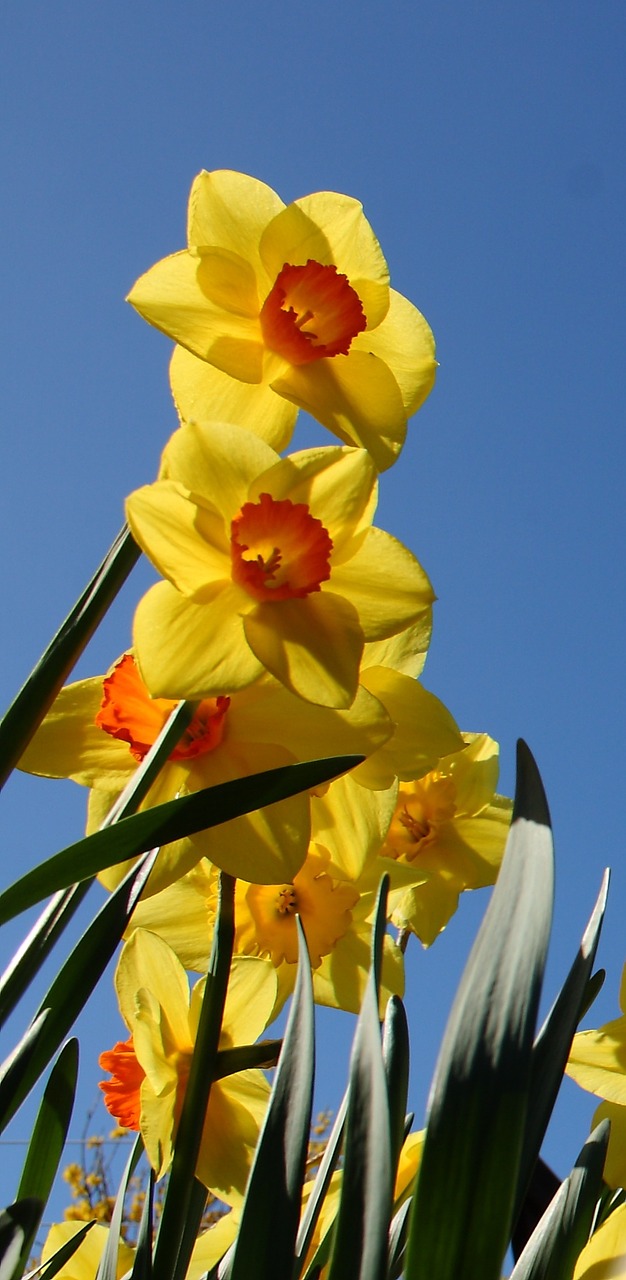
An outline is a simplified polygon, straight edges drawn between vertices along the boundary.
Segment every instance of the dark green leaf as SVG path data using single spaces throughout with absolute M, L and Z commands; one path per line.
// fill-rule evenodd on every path
M 347 1113 L 349 1089 L 345 1093 L 339 1108 L 321 1160 L 299 1229 L 297 1238 L 294 1274 L 294 1280 L 301 1274 L 328 1187 L 340 1156 Z
M 131 1280 L 151 1280 L 152 1274 L 152 1248 L 153 1226 L 153 1213 L 155 1178 L 154 1171 L 150 1168 L 147 1183 L 141 1220 L 137 1238 L 135 1256 L 131 1274 Z
M 570 1175 L 561 1185 L 556 1195 L 527 1244 L 512 1273 L 511 1280 L 571 1280 L 578 1257 L 588 1239 L 602 1182 L 602 1175 L 609 1133 L 609 1121 L 603 1121 L 593 1132 L 585 1144 Z
M 0 1026 L 2 1026 L 50 953 L 55 943 L 75 913 L 89 888 L 89 881 L 58 892 L 45 908 L 5 970 L 0 980 Z
M 49 1258 L 27 1274 L 23 1280 L 33 1280 L 39 1276 L 44 1280 L 52 1280 L 64 1266 L 77 1250 L 87 1233 L 97 1224 L 93 1220 L 80 1225 L 76 1233 Z
M 241 1071 L 253 1068 L 266 1069 L 274 1067 L 277 1063 L 283 1042 L 279 1039 L 262 1041 L 255 1044 L 219 1050 L 217 1054 L 214 1080 L 218 1080 Z
M 372 964 L 351 1053 L 348 1108 L 341 1193 L 332 1250 L 328 1280 L 385 1280 L 393 1186 L 390 1118 L 385 1070 L 383 1061 L 378 1007 L 380 966 L 386 921 L 387 882 L 386 877 L 379 892 L 372 944 Z
M 50 894 L 146 851 L 196 833 L 315 787 L 352 768 L 363 760 L 361 756 L 346 756 L 289 765 L 225 783 L 153 807 L 122 820 L 71 845 L 31 871 L 0 895 L 0 924 L 5 922 Z
M 37 1227 L 44 1205 L 37 1199 L 27 1198 L 16 1202 L 0 1212 L 0 1280 L 13 1280 L 13 1276 L 19 1273 L 20 1257 L 26 1240 Z
M 34 1034 L 33 1044 L 22 1060 L 18 1071 L 13 1067 L 0 1078 L 0 1130 L 6 1126 L 61 1044 L 113 955 L 124 932 L 152 867 L 156 853 L 143 858 L 127 875 L 114 893 L 110 895 L 73 950 L 51 985 L 26 1035 Z
M 175 1143 L 173 1160 L 159 1228 L 154 1260 L 154 1280 L 173 1280 L 174 1275 L 186 1274 L 194 1236 L 186 1230 L 196 1183 L 195 1173 L 205 1117 L 215 1072 L 234 941 L 234 879 L 221 871 L 220 877 L 219 906 L 190 1072 Z M 185 1257 L 182 1247 L 184 1238 L 188 1242 L 189 1256 Z
M 405 1256 L 408 1221 L 412 1198 L 408 1198 L 400 1207 L 395 1214 L 390 1227 L 389 1236 L 387 1271 L 387 1280 L 396 1280 L 401 1275 Z
M 580 948 L 564 984 L 537 1037 L 533 1050 L 527 1115 L 520 1164 L 514 1221 L 523 1201 L 532 1171 L 537 1159 L 562 1080 L 574 1033 L 581 1017 L 597 947 L 606 904 L 609 877 L 606 873 L 592 914 L 582 939 Z
M 275 1280 L 288 1280 L 292 1273 L 295 1243 L 299 1222 L 311 1120 L 314 1076 L 314 1006 L 310 965 L 304 932 L 298 918 L 299 954 L 297 980 L 271 1096 L 252 1167 L 239 1229 L 230 1260 L 229 1280 Z
M 527 746 L 518 744 L 518 779 L 514 815 L 502 867 L 485 917 L 464 972 L 445 1033 L 431 1091 L 427 1129 L 411 1217 L 406 1266 L 406 1280 L 457 1280 L 461 1276 L 498 1280 L 509 1239 L 525 1121 L 535 1026 L 551 920 L 553 893 L 553 858 L 547 806 L 539 774 Z
M 11 705 L 0 723 L 0 788 L 4 783 L 51 705 L 69 673 L 141 554 L 128 528 L 124 526 L 99 568 Z
M 119 1244 L 122 1238 L 122 1231 L 125 1197 L 130 1179 L 144 1150 L 142 1136 L 138 1134 L 131 1151 L 120 1183 L 104 1249 L 96 1275 L 96 1280 L 117 1280 Z
M 78 1070 L 78 1041 L 73 1038 L 64 1045 L 52 1070 L 43 1095 L 30 1141 L 18 1189 L 18 1199 L 29 1197 L 39 1200 L 42 1205 L 42 1211 L 48 1200 L 58 1168 L 65 1142 L 72 1113 Z M 21 1257 L 21 1270 L 26 1266 L 39 1226 L 38 1220 L 25 1240 Z
M 393 1182 L 395 1182 L 398 1161 L 404 1138 L 409 1078 L 409 1033 L 405 1009 L 399 997 L 392 995 L 388 1002 L 383 1027 L 383 1038 L 382 1045 L 389 1103 Z

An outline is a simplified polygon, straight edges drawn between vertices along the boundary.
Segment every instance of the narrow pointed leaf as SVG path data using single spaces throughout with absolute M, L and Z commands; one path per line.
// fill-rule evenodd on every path
M 18 1266 L 25 1241 L 37 1227 L 44 1207 L 40 1200 L 27 1198 L 18 1201 L 0 1212 L 0 1280 L 12 1280 Z
M 261 1041 L 255 1044 L 219 1050 L 216 1057 L 214 1080 L 218 1080 L 241 1071 L 253 1068 L 262 1069 L 273 1068 L 276 1064 L 280 1054 L 283 1041 L 279 1039 Z
M 142 1214 L 136 1244 L 135 1256 L 130 1280 L 151 1280 L 152 1274 L 152 1254 L 153 1214 L 155 1179 L 154 1171 L 150 1168 L 148 1177 Z
M 511 1275 L 511 1280 L 571 1280 L 578 1257 L 589 1236 L 599 1193 L 602 1185 L 602 1175 L 609 1133 L 609 1121 L 603 1121 L 593 1132 L 585 1144 L 570 1175 L 561 1185 L 556 1195 L 527 1244 Z
M 486 914 L 463 975 L 445 1033 L 431 1090 L 428 1120 L 419 1177 L 413 1201 L 406 1264 L 406 1280 L 458 1280 L 459 1275 L 499 1280 L 509 1238 L 525 1123 L 535 1025 L 551 921 L 553 893 L 553 861 L 548 809 L 537 768 L 526 745 L 518 744 L 518 779 L 512 824 L 502 867 Z
M 124 1211 L 124 1203 L 128 1185 L 144 1148 L 141 1134 L 138 1134 L 129 1155 L 119 1187 L 113 1212 L 111 1219 L 106 1243 L 96 1275 L 96 1280 L 117 1280 L 118 1259 L 119 1245 L 122 1238 L 122 1231 Z
M 340 1157 L 348 1106 L 349 1088 L 345 1092 L 324 1150 L 300 1226 L 297 1238 L 294 1274 L 294 1280 L 301 1274 L 331 1178 Z
M 392 1180 L 395 1184 L 398 1161 L 404 1138 L 409 1079 L 409 1069 L 410 1063 L 408 1022 L 403 1004 L 399 997 L 392 995 L 388 1002 L 383 1027 L 383 1039 L 382 1044 L 390 1113 L 392 1164 Z
M 190 1255 L 184 1258 L 182 1246 L 194 1191 L 196 1166 L 211 1087 L 214 1078 L 234 942 L 234 879 L 221 871 L 218 911 L 190 1072 L 176 1138 L 171 1171 L 161 1217 L 154 1259 L 154 1280 L 169 1280 L 180 1267 L 186 1273 Z
M 207 1189 L 198 1179 L 194 1177 L 188 1203 L 178 1256 L 172 1275 L 172 1280 L 185 1280 L 189 1266 L 189 1262 L 199 1234 L 208 1195 Z
M 85 1236 L 96 1224 L 95 1219 L 81 1225 L 75 1234 L 67 1241 L 49 1258 L 24 1276 L 23 1280 L 35 1280 L 35 1277 L 41 1276 L 43 1280 L 52 1280 L 65 1265 L 77 1250 Z
M 303 930 L 298 918 L 299 955 L 297 980 L 271 1096 L 252 1167 L 240 1225 L 229 1266 L 230 1280 L 272 1280 L 290 1276 L 298 1227 L 311 1121 L 314 1073 L 314 1045 L 313 994 L 310 964 Z
M 67 1134 L 72 1113 L 78 1072 L 78 1041 L 74 1038 L 65 1044 L 55 1063 L 44 1091 L 27 1152 L 18 1190 L 18 1199 L 29 1197 L 39 1200 L 44 1208 L 48 1200 L 57 1173 Z M 26 1266 L 40 1224 L 38 1220 L 26 1237 L 21 1256 L 21 1270 Z
M 384 1280 L 386 1272 L 389 1228 L 391 1216 L 393 1180 L 390 1117 L 378 1010 L 380 964 L 386 920 L 387 883 L 385 878 L 379 893 L 372 943 L 372 963 L 351 1054 L 348 1107 L 340 1203 L 337 1216 L 328 1280 L 343 1280 L 348 1275 L 355 1280 Z
M 320 785 L 352 768 L 363 759 L 359 756 L 343 756 L 285 766 L 211 787 L 148 809 L 124 819 L 73 844 L 28 873 L 0 895 L 0 925 L 49 895 L 73 883 L 96 875 L 102 870 L 157 847 L 196 833 Z
M 34 1050 L 23 1064 L 17 1079 L 14 1074 L 9 1088 L 5 1078 L 0 1079 L 0 1129 L 5 1127 L 62 1043 L 112 957 L 129 921 L 156 857 L 156 853 L 147 855 L 130 871 L 114 893 L 110 895 L 65 962 L 45 996 L 30 1027 L 38 1027 Z
M 89 888 L 89 881 L 58 892 L 44 909 L 0 978 L 0 1026 L 2 1026 L 44 963 L 57 940 L 75 913 Z
M 0 788 L 14 768 L 85 646 L 139 558 L 141 553 L 128 528 L 124 526 L 93 577 L 0 722 Z
M 608 873 L 606 873 L 592 914 L 582 939 L 579 950 L 565 982 L 537 1037 L 533 1047 L 527 1118 L 521 1155 L 514 1221 L 521 1206 L 533 1168 L 537 1159 L 562 1080 L 574 1033 L 582 1016 L 606 905 L 608 886 Z
M 396 1280 L 401 1274 L 405 1255 L 408 1221 L 411 1205 L 410 1197 L 403 1203 L 395 1214 L 390 1227 L 389 1236 L 387 1271 L 387 1280 Z

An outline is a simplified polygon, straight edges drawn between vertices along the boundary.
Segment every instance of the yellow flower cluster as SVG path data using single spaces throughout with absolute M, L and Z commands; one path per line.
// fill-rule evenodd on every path
M 419 681 L 429 643 L 434 591 L 417 558 L 374 522 L 380 475 L 400 456 L 408 422 L 432 389 L 436 366 L 433 337 L 425 318 L 389 285 L 387 262 L 358 201 L 322 191 L 285 205 L 262 181 L 222 170 L 197 176 L 190 195 L 187 248 L 161 261 L 137 281 L 128 298 L 141 315 L 176 342 L 169 375 L 180 423 L 163 451 L 156 481 L 130 494 L 125 510 L 133 536 L 161 577 L 136 606 L 132 643 L 105 674 L 63 689 L 20 763 L 30 773 L 71 778 L 89 788 L 88 831 L 98 828 L 181 698 L 195 703 L 194 718 L 143 801 L 144 806 L 282 765 L 335 755 L 361 755 L 363 764 L 323 788 L 286 800 L 162 848 L 119 959 L 115 985 L 128 1039 L 103 1055 L 106 1103 L 120 1124 L 141 1130 L 150 1159 L 159 1176 L 169 1168 L 198 1023 L 203 977 L 190 989 L 186 970 L 205 974 L 216 909 L 217 868 L 237 877 L 235 946 L 221 1047 L 249 1044 L 262 1034 L 294 987 L 297 913 L 304 924 L 318 1002 L 357 1011 L 367 974 L 369 933 L 377 888 L 383 869 L 391 878 L 390 912 L 399 936 L 386 936 L 381 1000 L 403 990 L 403 948 L 411 931 L 429 946 L 450 920 L 462 891 L 493 883 L 502 857 L 511 805 L 496 794 L 499 748 L 486 734 L 462 734 L 451 714 Z M 218 1081 L 211 1092 L 196 1175 L 235 1210 L 241 1201 L 269 1090 L 263 1073 L 247 1070 Z M 305 410 L 340 440 L 286 453 L 299 409 Z M 126 872 L 124 864 L 101 875 L 110 890 Z

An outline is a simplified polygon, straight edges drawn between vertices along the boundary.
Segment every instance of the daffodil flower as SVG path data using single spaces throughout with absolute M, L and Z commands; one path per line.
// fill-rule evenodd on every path
M 591 1236 L 580 1253 L 573 1272 L 573 1280 L 623 1280 L 626 1275 L 626 1205 L 622 1204 L 612 1211 L 606 1219 Z
M 605 1024 L 598 1029 L 579 1032 L 574 1036 L 566 1069 L 568 1074 L 584 1089 L 620 1107 L 626 1107 L 626 965 L 622 973 L 619 998 L 621 1016 Z
M 434 340 L 426 320 L 406 298 L 390 289 L 388 267 L 359 201 L 333 192 L 317 192 L 286 206 L 271 188 L 254 178 L 231 171 L 201 172 L 192 185 L 188 216 L 188 249 L 161 260 L 135 283 L 128 299 L 142 316 L 181 345 L 170 371 L 174 396 L 183 420 L 215 418 L 229 397 L 225 376 L 233 383 L 239 419 L 281 450 L 288 441 L 295 418 L 293 406 L 304 408 L 345 442 L 366 447 L 380 471 L 392 464 L 404 443 L 407 420 L 427 398 L 435 378 Z
M 372 874 L 354 882 L 338 879 L 333 873 L 327 851 L 321 845 L 311 844 L 305 864 L 291 880 L 276 885 L 260 886 L 238 881 L 235 892 L 235 952 L 242 955 L 268 957 L 276 968 L 279 982 L 276 1013 L 291 993 L 295 984 L 297 955 L 296 912 L 300 915 L 307 939 L 316 1003 L 359 1013 L 370 964 L 371 923 L 379 884 Z M 217 872 L 206 860 L 161 893 L 137 904 L 130 927 L 148 929 L 164 938 L 186 968 L 203 973 L 207 967 L 217 901 Z M 390 994 L 404 994 L 404 970 L 402 953 L 391 936 L 385 937 L 381 989 L 381 1008 L 383 1012 Z
M 175 1136 L 188 1079 L 204 988 L 204 978 L 194 986 L 190 996 L 187 977 L 181 963 L 162 938 L 138 928 L 124 946 L 117 966 L 115 982 L 120 1009 L 131 1038 L 100 1055 L 100 1064 L 113 1078 L 101 1084 L 107 1108 L 124 1127 L 141 1131 L 148 1157 L 158 1177 L 165 1175 L 171 1164 Z M 213 1082 L 204 1124 L 195 1176 L 226 1203 L 238 1203 L 243 1195 L 269 1095 L 269 1086 L 261 1070 L 246 1070 Z M 272 965 L 263 960 L 236 956 L 232 964 L 220 1043 L 221 1049 L 252 1043 L 265 1030 L 276 1002 L 276 976 Z
M 139 603 L 134 620 L 134 642 L 141 673 L 153 697 L 199 699 L 228 695 L 253 683 L 266 669 L 297 696 L 320 705 L 348 708 L 355 697 L 364 642 L 389 638 L 429 614 L 434 595 L 428 579 L 413 555 L 390 535 L 371 526 L 377 491 L 375 470 L 366 451 L 339 447 L 306 450 L 282 459 L 263 441 L 239 427 L 213 423 L 182 426 L 166 446 L 160 480 L 133 493 L 127 501 L 127 516 L 135 538 L 166 581 L 155 584 Z
M 407 928 L 416 933 L 425 945 L 430 945 L 448 922 L 457 907 L 461 891 L 490 885 L 495 882 L 504 851 L 512 811 L 511 801 L 495 794 L 498 775 L 498 745 L 485 734 L 466 736 L 466 747 L 440 760 L 437 767 L 416 781 L 400 783 L 396 810 L 379 861 L 379 876 L 387 868 L 393 875 L 390 899 L 393 921 L 400 928 Z
M 336 754 L 366 754 L 377 749 L 395 729 L 382 703 L 363 687 L 348 710 L 336 710 L 302 702 L 271 677 L 265 676 L 246 690 L 200 702 L 189 726 L 147 794 L 142 807 L 149 807 L 183 794 L 290 763 Z M 62 690 L 19 763 L 22 770 L 50 777 L 68 777 L 90 788 L 88 830 L 96 830 L 150 748 L 176 704 L 166 699 L 151 699 L 131 653 L 124 654 L 105 676 L 78 681 Z M 224 870 L 247 881 L 280 882 L 293 876 L 305 860 L 311 829 L 311 799 L 303 793 L 161 848 L 146 891 L 156 893 L 205 857 Z M 100 879 L 110 890 L 117 885 L 131 864 L 122 863 L 102 873 Z

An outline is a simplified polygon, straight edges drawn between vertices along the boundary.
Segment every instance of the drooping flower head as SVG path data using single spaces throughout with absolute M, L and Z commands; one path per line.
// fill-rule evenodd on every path
M 225 420 L 251 427 L 279 450 L 289 441 L 297 407 L 303 407 L 344 441 L 368 448 L 379 471 L 391 465 L 403 445 L 408 417 L 418 409 L 432 388 L 436 368 L 432 334 L 424 318 L 404 297 L 389 288 L 389 274 L 383 254 L 358 200 L 332 192 L 318 192 L 285 206 L 273 189 L 250 176 L 226 170 L 200 173 L 192 185 L 188 217 L 188 248 L 159 262 L 136 282 L 128 299 L 145 318 L 179 343 L 172 366 L 172 387 L 183 420 L 205 420 L 221 413 Z
M 176 432 L 165 449 L 160 480 L 133 493 L 127 501 L 128 520 L 139 544 L 166 580 L 151 588 L 136 609 L 133 638 L 141 673 L 153 697 L 200 699 L 228 695 L 253 683 L 266 670 L 299 697 L 329 707 L 349 707 L 355 697 L 364 643 L 395 635 L 429 613 L 434 596 L 427 577 L 411 553 L 386 532 L 370 527 L 377 496 L 376 472 L 367 451 L 339 447 L 305 450 L 282 459 L 263 441 L 243 429 L 215 422 L 185 425 Z

